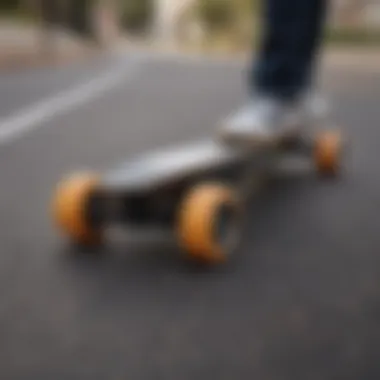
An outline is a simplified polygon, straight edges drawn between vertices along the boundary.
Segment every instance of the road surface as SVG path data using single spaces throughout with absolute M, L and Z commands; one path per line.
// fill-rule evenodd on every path
M 380 139 L 380 74 L 366 69 L 335 66 L 326 68 L 323 76 L 326 92 L 332 99 L 336 118 L 353 144 L 346 175 L 338 182 L 305 181 L 272 189 L 252 208 L 246 243 L 236 263 L 221 269 L 203 271 L 186 265 L 170 242 L 137 235 L 109 246 L 105 257 L 73 257 L 51 224 L 48 206 L 52 190 L 64 174 L 82 167 L 102 169 L 129 156 L 162 146 L 180 143 L 210 135 L 216 122 L 244 99 L 244 67 L 239 63 L 124 55 L 73 66 L 0 75 L 0 301 L 0 378 L 5 379 L 71 380 L 162 379 L 227 379 L 293 380 L 300 379 L 378 379 L 380 375 L 380 234 L 378 213 L 380 208 L 380 176 L 378 146 Z

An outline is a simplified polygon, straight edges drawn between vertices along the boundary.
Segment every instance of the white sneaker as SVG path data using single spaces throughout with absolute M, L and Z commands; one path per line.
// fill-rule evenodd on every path
M 286 133 L 295 133 L 305 126 L 314 121 L 322 118 L 326 116 L 326 103 L 320 98 L 314 95 L 309 94 L 296 103 L 290 103 L 269 97 L 259 97 L 242 108 L 236 113 L 227 118 L 222 124 L 221 133 L 223 138 L 240 140 L 243 142 L 249 140 L 265 140 Z
M 317 94 L 313 93 L 308 93 L 303 97 L 302 101 L 303 117 L 307 124 L 308 123 L 320 122 L 328 118 L 330 112 L 330 108 L 327 99 L 323 98 Z

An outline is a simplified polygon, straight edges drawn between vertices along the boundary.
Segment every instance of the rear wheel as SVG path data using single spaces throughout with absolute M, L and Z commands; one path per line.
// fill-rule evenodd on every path
M 232 190 L 225 186 L 220 184 L 203 184 L 197 186 L 186 195 L 180 207 L 178 222 L 178 235 L 180 243 L 189 256 L 199 261 L 211 264 L 215 264 L 225 262 L 236 247 L 239 239 L 239 210 L 237 201 Z
M 71 175 L 60 183 L 57 188 L 52 203 L 53 217 L 57 225 L 63 233 L 67 235 L 73 242 L 85 245 L 96 245 L 100 243 L 102 239 L 102 235 L 101 231 L 90 224 L 88 216 L 88 209 L 91 196 L 97 191 L 99 183 L 97 176 L 91 173 L 79 173 Z
M 320 174 L 324 175 L 335 176 L 339 174 L 342 156 L 343 147 L 341 134 L 337 131 L 324 131 L 319 134 L 315 140 L 314 145 L 314 162 L 317 170 Z

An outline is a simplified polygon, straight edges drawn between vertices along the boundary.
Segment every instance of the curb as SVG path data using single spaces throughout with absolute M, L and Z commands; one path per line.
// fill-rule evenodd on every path
M 242 63 L 250 59 L 251 52 L 241 51 L 232 52 L 214 51 L 202 51 L 199 49 L 192 49 L 180 47 L 169 47 L 146 43 L 140 43 L 126 42 L 120 50 L 127 52 L 165 59 L 173 59 L 204 60 L 234 63 Z M 322 64 L 351 68 L 363 68 L 380 71 L 380 48 L 374 48 L 370 49 L 366 48 L 351 48 L 343 49 L 326 47 L 322 52 L 321 57 Z
M 22 70 L 30 68 L 39 68 L 60 66 L 87 60 L 99 56 L 103 51 L 93 49 L 95 50 L 80 52 L 76 52 L 58 53 L 53 56 L 45 56 L 41 53 L 26 51 L 4 53 L 0 53 L 0 71 L 13 71 Z

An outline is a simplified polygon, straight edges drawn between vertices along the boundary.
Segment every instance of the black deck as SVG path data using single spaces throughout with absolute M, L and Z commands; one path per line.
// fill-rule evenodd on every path
M 189 177 L 200 175 L 211 170 L 230 166 L 241 162 L 244 158 L 244 152 L 216 142 L 212 140 L 203 140 L 176 147 L 165 148 L 142 155 L 131 160 L 127 160 L 119 166 L 105 174 L 103 181 L 106 187 L 118 191 L 119 189 L 125 192 L 141 192 L 154 190 L 163 186 L 178 182 Z

